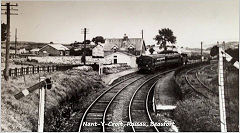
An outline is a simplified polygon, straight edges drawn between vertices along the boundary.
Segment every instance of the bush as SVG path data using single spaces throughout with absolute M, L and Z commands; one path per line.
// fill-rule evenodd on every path
M 180 126 L 180 131 L 186 131 L 195 132 L 200 131 L 204 132 L 206 131 L 210 132 L 215 131 L 220 131 L 220 124 L 219 108 L 217 104 L 212 102 L 209 100 L 201 98 L 192 98 L 194 97 L 187 99 L 183 100 L 185 101 L 180 101 L 177 103 L 177 107 L 174 111 L 175 120 L 177 121 L 179 128 Z

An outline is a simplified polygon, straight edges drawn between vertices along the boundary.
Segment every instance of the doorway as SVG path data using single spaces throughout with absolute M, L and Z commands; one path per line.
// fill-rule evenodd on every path
M 117 56 L 114 56 L 114 64 L 117 64 Z

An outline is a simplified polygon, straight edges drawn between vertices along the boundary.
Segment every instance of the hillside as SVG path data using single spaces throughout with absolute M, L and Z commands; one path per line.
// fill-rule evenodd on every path
M 40 48 L 47 44 L 48 43 L 36 42 L 32 42 L 22 41 L 18 41 L 17 44 L 17 49 L 19 49 L 24 48 L 28 50 L 31 49 L 36 48 Z M 15 49 L 15 43 L 16 42 L 12 41 L 10 43 L 10 49 Z M 1 42 L 1 47 L 2 49 L 5 48 L 6 44 L 5 42 Z
M 237 41 L 233 41 L 231 42 L 226 42 L 225 45 L 225 49 L 230 49 L 228 48 L 235 49 L 239 47 L 239 42 Z M 217 45 L 217 43 L 213 44 L 210 44 L 208 45 L 206 50 L 210 50 L 213 46 Z

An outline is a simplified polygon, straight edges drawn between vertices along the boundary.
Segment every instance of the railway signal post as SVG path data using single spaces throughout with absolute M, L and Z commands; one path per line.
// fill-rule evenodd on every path
M 52 83 L 51 78 L 41 77 L 40 78 L 40 82 L 26 89 L 25 89 L 14 96 L 15 98 L 19 100 L 20 99 L 28 95 L 32 92 L 36 90 L 37 89 L 39 89 L 39 109 L 38 107 L 39 112 L 38 127 L 38 132 L 43 132 L 44 126 L 44 113 L 45 97 L 45 89 L 48 88 L 46 89 L 51 89 L 52 87 Z
M 220 114 L 221 130 L 221 132 L 227 132 L 227 128 L 226 115 L 225 100 L 224 93 L 224 80 L 223 61 L 223 57 L 225 57 L 227 61 L 231 63 L 232 65 L 238 69 L 239 69 L 239 63 L 236 59 L 232 57 L 227 53 L 225 52 L 221 46 L 219 46 L 219 54 L 218 71 L 218 75 L 219 91 L 219 100 Z M 224 45 L 224 42 L 223 43 Z
M 39 112 L 38 127 L 38 132 L 43 132 L 44 126 L 44 107 L 45 101 L 44 103 L 45 99 L 45 88 L 43 87 L 42 86 L 39 90 Z M 47 78 L 43 77 L 40 77 L 40 82 L 45 80 Z
M 102 75 L 103 73 L 103 64 L 100 60 L 99 62 L 99 75 Z
M 225 105 L 224 90 L 224 82 L 223 67 L 223 58 L 222 47 L 219 47 L 219 55 L 218 70 L 218 75 L 219 91 L 219 100 L 220 114 L 221 130 L 221 132 L 227 132 L 226 114 Z

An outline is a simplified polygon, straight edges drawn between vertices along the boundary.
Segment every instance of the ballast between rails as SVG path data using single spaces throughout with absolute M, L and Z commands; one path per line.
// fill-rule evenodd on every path
M 147 76 L 143 76 L 139 78 L 130 83 L 123 87 L 121 87 L 123 88 L 119 90 L 110 101 L 104 111 L 103 118 L 103 123 L 105 123 L 106 114 L 110 105 L 111 105 L 113 101 L 120 92 L 128 86 L 138 80 L 144 77 L 145 77 Z M 103 124 L 103 132 L 105 132 L 105 124 Z
M 146 109 L 148 116 L 148 117 L 150 121 L 150 122 L 154 122 L 152 119 L 152 118 L 149 111 L 148 106 L 149 96 L 151 91 L 154 87 L 158 81 L 156 81 L 151 87 L 148 92 L 145 104 L 146 104 L 145 107 L 146 105 Z M 159 132 L 158 128 L 154 125 L 155 130 L 158 132 Z
M 79 128 L 79 132 L 81 132 L 81 127 L 82 129 L 83 122 L 89 110 L 93 105 L 94 104 L 105 94 L 113 88 L 118 85 L 124 82 L 125 81 L 126 81 L 135 77 L 133 74 L 132 76 L 126 79 L 115 84 L 105 91 L 94 100 L 85 111 L 82 117 Z
M 140 89 L 140 87 L 141 89 L 143 85 L 144 85 L 151 80 L 159 76 L 173 71 L 177 69 L 175 68 L 176 69 L 169 70 L 161 73 L 150 78 L 140 85 L 134 93 L 130 101 L 129 106 L 129 117 L 130 123 L 134 122 L 132 121 L 131 110 L 132 103 L 134 98 L 136 94 Z M 133 132 L 136 132 L 134 127 L 135 126 L 131 125 Z M 155 126 L 154 124 L 154 128 L 157 129 Z M 155 84 L 157 81 L 154 83 Z M 151 119 L 150 120 L 151 122 Z

